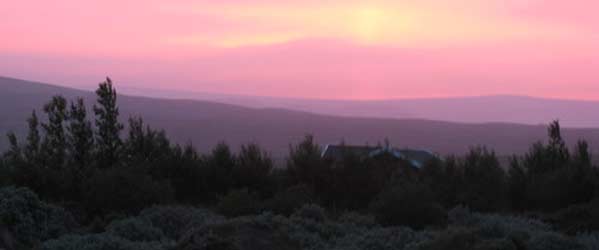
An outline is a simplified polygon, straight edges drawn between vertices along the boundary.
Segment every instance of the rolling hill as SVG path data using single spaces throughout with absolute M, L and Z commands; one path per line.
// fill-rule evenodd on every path
M 126 93 L 155 97 L 180 98 L 218 102 L 254 108 L 276 108 L 294 110 L 326 115 L 373 118 L 416 119 L 422 119 L 446 121 L 462 123 L 480 123 L 497 122 L 535 125 L 544 124 L 558 118 L 565 127 L 590 128 L 599 128 L 599 101 L 556 99 L 509 95 L 433 98 L 392 99 L 386 100 L 330 100 L 233 95 L 165 90 L 157 90 L 133 88 L 126 88 Z
M 463 153 L 472 145 L 485 145 L 496 150 L 498 154 L 505 155 L 524 152 L 532 142 L 543 139 L 546 132 L 545 125 L 523 125 L 508 123 L 488 123 L 472 124 L 416 119 L 362 118 L 335 116 L 272 108 L 252 108 L 214 102 L 190 100 L 163 99 L 122 95 L 119 99 L 122 120 L 132 115 L 142 116 L 152 127 L 165 129 L 170 138 L 179 143 L 191 143 L 202 151 L 207 151 L 220 141 L 224 141 L 236 147 L 243 143 L 256 142 L 263 146 L 277 158 L 283 158 L 288 151 L 290 143 L 298 142 L 308 133 L 313 134 L 320 144 L 344 142 L 352 144 L 374 144 L 388 138 L 394 146 L 403 147 L 425 148 L 442 154 Z M 9 131 L 14 131 L 21 135 L 25 133 L 26 125 L 25 121 L 33 109 L 38 109 L 53 95 L 60 94 L 68 98 L 83 96 L 90 108 L 96 97 L 91 92 L 8 78 L 0 76 L 0 133 L 4 134 Z M 569 142 L 573 143 L 580 138 L 586 138 L 595 150 L 599 145 L 599 129 L 567 128 L 562 132 Z M 6 139 L 1 139 L 0 147 L 6 148 Z

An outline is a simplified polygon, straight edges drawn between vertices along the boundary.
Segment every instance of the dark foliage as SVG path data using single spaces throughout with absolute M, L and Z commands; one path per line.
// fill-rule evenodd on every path
M 444 224 L 446 215 L 440 204 L 437 203 L 432 192 L 427 186 L 418 183 L 406 182 L 398 185 L 390 189 L 383 191 L 372 204 L 371 209 L 379 223 L 383 225 L 399 225 L 408 226 L 421 229 L 429 225 L 438 226 Z
M 406 161 L 385 153 L 372 157 L 361 157 L 347 153 L 340 159 L 323 159 L 320 147 L 311 135 L 291 148 L 286 168 L 276 168 L 270 155 L 257 144 L 247 144 L 236 150 L 221 142 L 208 154 L 199 153 L 192 145 L 181 146 L 171 143 L 165 131 L 153 129 L 139 117 L 129 117 L 127 133 L 121 138 L 123 126 L 120 122 L 116 91 L 109 78 L 96 90 L 97 102 L 90 118 L 82 98 L 69 102 L 58 95 L 43 107 L 43 121 L 33 111 L 28 121 L 28 134 L 21 143 L 15 134 L 8 133 L 9 149 L 0 156 L 0 209 L 0 248 L 11 249 L 184 249 L 579 249 L 599 247 L 599 236 L 590 232 L 599 231 L 599 170 L 592 164 L 589 145 L 580 140 L 573 149 L 566 148 L 557 120 L 548 127 L 548 141 L 535 143 L 526 155 L 511 157 L 509 169 L 505 172 L 493 151 L 483 147 L 474 147 L 467 155 L 438 158 L 419 168 Z M 541 222 L 517 217 L 478 214 L 493 212 L 512 215 L 534 214 L 564 234 L 560 234 Z M 220 216 L 193 206 L 205 206 L 225 216 Z M 460 205 L 447 215 L 446 211 Z M 78 227 L 75 219 L 84 226 Z M 174 204 L 187 207 L 166 206 Z
M 260 206 L 259 201 L 256 194 L 251 192 L 246 189 L 242 189 L 238 190 L 234 190 L 230 192 L 226 195 L 221 198 L 217 205 L 217 210 L 219 213 L 229 217 L 236 217 L 246 215 L 257 214 L 260 210 Z
M 506 201 L 506 181 L 505 174 L 498 161 L 494 153 L 489 151 L 483 147 L 473 148 L 466 156 L 463 162 L 463 187 L 459 199 L 461 203 L 477 211 L 494 211 L 501 210 L 505 207 Z
M 168 181 L 157 181 L 148 175 L 139 172 L 140 170 L 129 167 L 122 167 L 101 171 L 97 171 L 88 181 L 84 203 L 88 211 L 93 214 L 104 214 L 112 212 L 125 213 L 135 213 L 146 207 L 161 204 L 167 204 L 173 200 L 173 190 Z
M 94 112 L 96 116 L 95 122 L 97 129 L 96 133 L 97 149 L 98 153 L 97 155 L 98 165 L 102 168 L 112 167 L 118 160 L 118 151 L 122 144 L 120 137 L 120 133 L 124 126 L 118 121 L 119 111 L 117 104 L 117 94 L 110 78 L 107 78 L 105 82 L 100 83 L 99 87 L 96 92 L 98 105 L 94 105 Z

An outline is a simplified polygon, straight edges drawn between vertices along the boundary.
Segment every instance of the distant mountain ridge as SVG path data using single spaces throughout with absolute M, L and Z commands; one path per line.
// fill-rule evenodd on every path
M 412 119 L 422 119 L 446 121 L 464 123 L 479 123 L 498 122 L 534 125 L 545 124 L 552 120 L 559 119 L 564 127 L 591 128 L 599 128 L 599 101 L 559 99 L 512 95 L 499 95 L 431 98 L 419 98 L 376 100 L 329 100 L 233 95 L 191 92 L 135 89 L 131 88 L 127 91 L 136 95 L 143 95 L 155 97 L 179 98 L 219 102 L 255 108 L 277 108 L 302 111 L 318 114 L 353 117 Z
M 373 145 L 388 138 L 395 147 L 402 148 L 419 148 L 426 149 L 442 154 L 459 154 L 465 152 L 473 145 L 486 145 L 503 155 L 525 152 L 533 141 L 545 139 L 546 129 L 544 125 L 522 125 L 510 123 L 490 123 L 470 124 L 418 119 L 363 118 L 334 116 L 295 111 L 279 108 L 253 108 L 207 101 L 163 99 L 122 95 L 118 98 L 122 121 L 133 115 L 142 116 L 146 122 L 156 128 L 163 128 L 175 143 L 191 143 L 202 151 L 207 151 L 220 141 L 225 141 L 235 148 L 244 143 L 255 142 L 263 146 L 276 157 L 283 158 L 289 150 L 289 144 L 298 142 L 307 134 L 313 134 L 321 145 L 338 143 L 343 140 L 347 143 L 359 145 L 368 144 Z M 87 106 L 91 107 L 96 98 L 92 92 L 61 87 L 9 78 L 0 77 L 0 135 L 13 130 L 23 136 L 26 130 L 26 119 L 34 108 L 40 113 L 41 106 L 53 95 L 60 94 L 68 98 L 79 96 L 85 97 Z M 580 129 L 564 129 L 563 134 L 571 145 L 581 138 L 586 138 L 590 143 L 593 150 L 599 147 L 599 129 Z M 0 148 L 6 148 L 6 139 L 0 137 Z

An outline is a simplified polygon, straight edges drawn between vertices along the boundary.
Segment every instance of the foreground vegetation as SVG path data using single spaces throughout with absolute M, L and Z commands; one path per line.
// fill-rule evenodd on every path
M 222 142 L 207 154 L 201 154 L 190 145 L 181 146 L 171 143 L 164 132 L 150 128 L 138 117 L 130 117 L 127 129 L 120 123 L 116 92 L 108 78 L 96 91 L 98 99 L 92 110 L 94 114 L 93 125 L 82 98 L 69 102 L 58 95 L 43 107 L 43 122 L 34 110 L 28 120 L 29 132 L 25 139 L 9 133 L 10 148 L 0 158 L 0 248 L 11 249 L 487 249 L 599 249 L 599 171 L 592 163 L 587 142 L 579 141 L 573 150 L 566 147 L 557 121 L 548 126 L 548 141 L 534 144 L 526 155 L 512 157 L 510 167 L 502 167 L 491 149 L 475 146 L 466 156 L 449 156 L 429 163 L 421 169 L 414 169 L 410 164 L 388 155 L 366 158 L 348 154 L 342 159 L 321 159 L 321 149 L 309 135 L 298 145 L 291 146 L 286 168 L 274 168 L 270 155 L 255 144 L 245 145 L 235 152 Z

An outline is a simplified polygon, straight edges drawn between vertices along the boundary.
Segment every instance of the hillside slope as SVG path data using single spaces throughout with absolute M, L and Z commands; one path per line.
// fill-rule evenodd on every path
M 157 128 L 164 128 L 173 140 L 180 143 L 191 143 L 202 151 L 207 151 L 220 141 L 225 141 L 235 147 L 243 143 L 254 142 L 261 144 L 277 158 L 282 158 L 288 151 L 290 143 L 298 142 L 305 134 L 312 133 L 320 144 L 337 143 L 343 140 L 350 144 L 376 143 L 388 138 L 395 146 L 425 148 L 442 154 L 463 153 L 472 145 L 486 145 L 503 155 L 525 152 L 532 142 L 543 139 L 547 130 L 541 125 L 522 125 L 502 123 L 469 124 L 413 119 L 401 119 L 357 118 L 320 115 L 280 109 L 256 109 L 205 101 L 175 100 L 128 96 L 120 96 L 119 102 L 123 120 L 132 115 L 142 116 L 148 123 Z M 8 78 L 0 78 L 0 134 L 13 130 L 23 136 L 26 128 L 25 120 L 33 108 L 38 110 L 53 95 L 60 94 L 68 98 L 83 96 L 90 108 L 95 99 L 94 93 Z M 580 138 L 585 138 L 591 142 L 591 146 L 599 145 L 599 129 L 565 129 L 563 133 L 571 144 Z M 2 148 L 6 148 L 6 139 L 1 139 L 0 144 Z
M 218 102 L 254 108 L 277 108 L 308 112 L 320 114 L 353 117 L 407 119 L 422 119 L 437 120 L 466 123 L 501 122 L 534 125 L 543 124 L 555 119 L 559 119 L 564 127 L 599 128 L 599 101 L 555 99 L 508 95 L 464 97 L 430 98 L 397 99 L 385 100 L 329 100 L 230 95 L 172 91 L 157 91 L 141 89 L 127 89 L 127 92 L 155 97 L 182 98 Z

